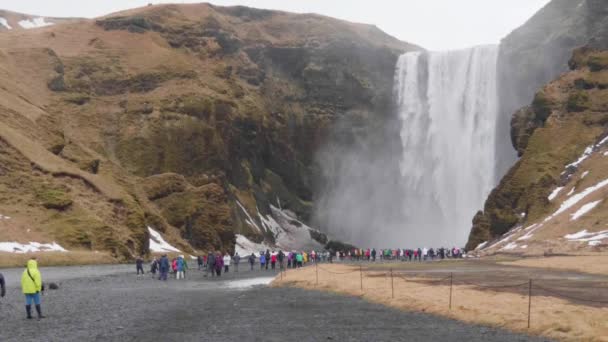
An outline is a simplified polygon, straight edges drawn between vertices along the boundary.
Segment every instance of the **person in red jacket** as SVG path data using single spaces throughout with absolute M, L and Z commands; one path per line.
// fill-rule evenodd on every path
M 271 266 L 272 270 L 275 270 L 275 268 L 277 260 L 277 252 L 276 254 L 273 250 L 271 257 Z

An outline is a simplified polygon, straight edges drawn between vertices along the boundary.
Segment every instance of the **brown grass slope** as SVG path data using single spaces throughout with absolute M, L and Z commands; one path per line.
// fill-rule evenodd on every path
M 270 213 L 269 205 L 278 200 L 305 220 L 310 217 L 315 176 L 319 172 L 313 157 L 339 119 L 359 123 L 364 129 L 356 134 L 371 134 L 388 120 L 394 64 L 399 54 L 417 47 L 398 41 L 372 26 L 350 23 L 316 15 L 301 15 L 239 7 L 218 7 L 206 4 L 149 6 L 90 20 L 66 22 L 38 29 L 5 31 L 0 34 L 0 115 L 0 213 L 13 217 L 0 240 L 55 240 L 69 249 L 104 250 L 121 259 L 147 252 L 147 224 L 162 232 L 169 241 L 184 250 L 233 247 L 235 233 L 242 233 L 257 241 L 270 236 L 257 232 L 244 222 L 244 214 L 236 204 L 237 198 L 253 216 Z

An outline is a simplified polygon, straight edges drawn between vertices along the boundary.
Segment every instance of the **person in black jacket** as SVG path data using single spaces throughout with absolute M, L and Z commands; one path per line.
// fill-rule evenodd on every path
M 0 275 L 0 297 L 4 297 L 6 293 L 5 280 L 1 272 Z

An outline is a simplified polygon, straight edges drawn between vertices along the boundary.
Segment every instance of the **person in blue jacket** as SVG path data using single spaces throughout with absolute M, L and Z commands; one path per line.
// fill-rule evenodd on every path
M 168 259 L 167 255 L 163 255 L 160 260 L 159 264 L 159 271 L 160 273 L 159 280 L 163 280 L 166 281 L 167 277 L 170 267 L 169 259 Z
M 260 253 L 260 264 L 261 268 L 259 269 L 263 270 L 265 266 L 266 262 L 266 257 L 264 253 L 262 253 L 264 252 Z

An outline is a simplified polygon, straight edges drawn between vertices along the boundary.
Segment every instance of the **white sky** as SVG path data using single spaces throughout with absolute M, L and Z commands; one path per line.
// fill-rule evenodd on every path
M 498 43 L 500 39 L 522 24 L 550 0 L 367 0 L 211 0 L 210 2 L 219 5 L 244 5 L 252 7 L 274 9 L 303 13 L 312 12 L 351 21 L 374 24 L 386 32 L 402 40 L 417 44 L 432 50 L 440 50 L 461 48 L 483 44 Z M 49 16 L 94 17 L 129 8 L 144 6 L 149 3 L 172 2 L 201 2 L 197 1 L 121 0 L 0 0 L 0 8 L 25 13 Z

